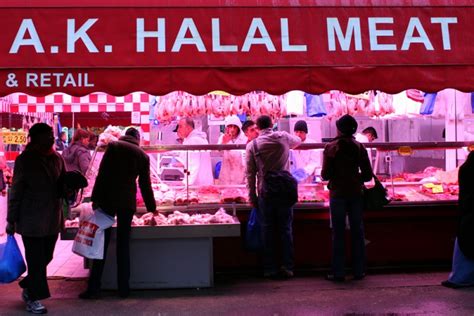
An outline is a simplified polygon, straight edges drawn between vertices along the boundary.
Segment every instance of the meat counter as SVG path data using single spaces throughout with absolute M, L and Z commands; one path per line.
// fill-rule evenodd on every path
M 447 264 L 451 258 L 457 220 L 457 169 L 444 171 L 447 164 L 444 153 L 448 151 L 466 153 L 470 144 L 462 142 L 445 143 L 373 143 L 365 145 L 372 153 L 374 169 L 387 189 L 392 202 L 382 210 L 365 212 L 365 217 L 369 266 L 388 266 L 410 264 L 422 265 L 428 263 Z M 152 166 L 153 184 L 159 212 L 172 213 L 177 211 L 185 214 L 191 212 L 222 207 L 235 213 L 241 225 L 239 233 L 243 236 L 250 209 L 246 201 L 247 192 L 244 184 L 220 185 L 216 179 L 212 185 L 202 186 L 189 185 L 182 181 L 162 181 L 159 177 L 159 167 L 160 155 L 167 155 L 175 151 L 210 151 L 216 156 L 227 150 L 243 152 L 245 145 L 223 145 L 185 146 L 184 145 L 143 147 L 151 156 Z M 327 184 L 316 177 L 316 183 L 299 185 L 300 202 L 295 206 L 294 226 L 296 262 L 299 267 L 315 268 L 328 266 L 330 261 L 330 235 Z M 255 266 L 259 258 L 254 254 L 246 252 L 240 237 L 222 238 L 218 237 L 213 240 L 215 265 L 217 269 L 235 269 Z M 393 172 L 395 162 L 405 160 L 410 172 Z M 444 157 L 434 166 L 423 165 L 424 161 L 432 163 L 433 159 L 428 160 L 423 157 L 428 155 Z M 326 144 L 305 144 L 300 147 L 305 150 L 320 149 Z M 138 215 L 135 224 L 146 226 L 133 229 L 145 228 L 152 231 L 161 227 L 147 227 L 150 223 L 142 223 Z M 455 162 L 456 166 L 462 163 L 462 154 Z M 138 205 L 143 203 L 138 195 Z M 411 159 L 417 163 L 407 162 Z

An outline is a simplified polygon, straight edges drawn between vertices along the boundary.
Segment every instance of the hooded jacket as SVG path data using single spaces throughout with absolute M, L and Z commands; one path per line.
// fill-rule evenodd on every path
M 148 155 L 139 147 L 139 143 L 137 139 L 127 135 L 122 137 L 117 141 L 109 143 L 101 162 L 91 198 L 93 202 L 109 214 L 113 215 L 119 211 L 136 211 L 136 200 L 137 188 L 136 184 L 137 176 L 142 197 L 149 212 L 156 211 L 156 204 L 151 186 L 150 173 L 150 164 Z
M 85 175 L 91 160 L 91 156 L 89 150 L 86 146 L 79 142 L 74 142 L 70 146 L 65 148 L 62 154 L 66 164 L 67 171 L 78 171 Z
M 223 152 L 222 164 L 221 169 L 219 176 L 219 184 L 223 185 L 234 184 L 243 184 L 245 179 L 245 171 L 244 150 L 228 150 Z M 237 116 L 233 115 L 234 116 L 227 117 L 225 121 L 225 127 L 228 127 L 230 125 L 236 125 L 239 129 L 239 133 L 235 139 L 230 140 L 229 144 L 247 144 L 247 138 L 241 129 L 242 124 L 240 120 Z M 223 140 L 224 134 L 222 134 L 218 140 L 218 144 L 223 144 Z
M 213 178 L 210 151 L 186 151 L 179 154 L 179 158 L 178 158 L 189 172 L 188 179 L 188 185 L 204 186 L 213 184 Z M 206 133 L 194 130 L 183 140 L 183 145 L 208 145 Z M 184 183 L 186 183 L 186 179 L 184 179 Z

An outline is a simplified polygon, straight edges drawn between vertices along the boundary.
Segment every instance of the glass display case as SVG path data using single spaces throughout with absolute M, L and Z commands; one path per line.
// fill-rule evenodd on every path
M 222 207 L 235 216 L 236 209 L 249 209 L 247 189 L 243 179 L 245 167 L 245 145 L 164 145 L 143 147 L 149 156 L 153 189 L 159 212 L 167 213 L 177 211 L 197 211 Z M 464 142 L 399 142 L 395 143 L 371 143 L 365 145 L 371 156 L 373 168 L 381 181 L 387 189 L 391 201 L 390 205 L 401 205 L 413 203 L 457 201 L 458 193 L 457 174 L 459 165 L 463 163 L 463 159 L 457 159 L 453 162 L 449 160 L 449 152 L 458 151 L 466 155 L 470 149 L 470 143 Z M 316 174 L 309 183 L 299 183 L 299 201 L 295 208 L 312 206 L 320 208 L 328 206 L 329 194 L 326 183 Z M 190 165 L 189 160 L 197 158 L 196 153 L 208 153 L 212 160 L 207 162 L 213 166 L 209 169 L 211 181 L 206 185 L 190 183 L 189 170 L 185 165 Z M 236 170 L 236 183 L 220 184 L 219 177 L 219 167 L 226 152 L 231 152 L 241 156 L 241 165 Z M 89 180 L 89 185 L 84 196 L 90 195 L 104 149 L 98 149 L 94 154 L 87 176 Z M 297 150 L 315 150 L 321 156 L 325 143 L 302 144 Z M 144 212 L 144 205 L 139 190 L 137 196 L 138 211 Z M 411 172 L 401 171 L 399 167 L 400 161 L 406 166 L 410 166 Z M 429 156 L 433 159 L 422 159 Z

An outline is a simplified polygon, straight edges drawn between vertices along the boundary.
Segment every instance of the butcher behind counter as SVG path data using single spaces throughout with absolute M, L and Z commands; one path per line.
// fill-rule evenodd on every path
M 213 184 L 212 166 L 210 152 L 206 151 L 197 151 L 195 152 L 191 151 L 185 152 L 186 151 L 180 153 L 177 158 L 178 162 L 174 164 L 177 167 L 183 167 L 189 171 L 184 180 L 184 183 L 195 186 L 205 186 Z M 183 139 L 183 145 L 209 145 L 206 134 L 195 129 L 194 121 L 191 118 L 187 117 L 179 120 L 176 131 L 179 138 Z

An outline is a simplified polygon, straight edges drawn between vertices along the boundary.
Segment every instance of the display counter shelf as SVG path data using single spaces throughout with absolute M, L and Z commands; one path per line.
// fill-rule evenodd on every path
M 184 288 L 197 288 L 213 286 L 214 265 L 213 254 L 213 237 L 240 237 L 240 223 L 231 224 L 187 225 L 143 227 L 132 227 L 130 246 L 131 267 L 130 286 L 133 289 Z M 113 289 L 117 288 L 116 277 L 116 246 L 115 229 L 113 229 L 112 236 L 107 256 L 102 283 L 104 289 Z
M 130 289 L 188 288 L 213 287 L 214 264 L 213 253 L 213 237 L 240 237 L 240 223 L 236 220 L 234 224 L 177 225 L 173 226 L 135 226 L 131 228 L 130 249 Z M 117 271 L 116 260 L 116 227 L 113 227 L 111 239 L 108 250 L 102 282 L 103 289 L 117 289 L 116 275 Z M 78 228 L 67 228 L 66 233 L 71 238 Z

